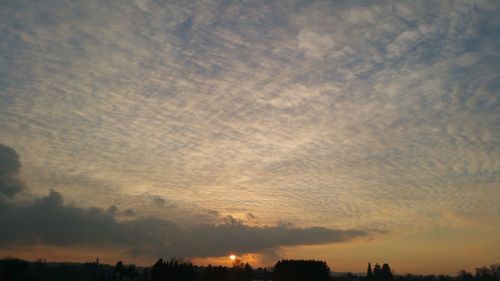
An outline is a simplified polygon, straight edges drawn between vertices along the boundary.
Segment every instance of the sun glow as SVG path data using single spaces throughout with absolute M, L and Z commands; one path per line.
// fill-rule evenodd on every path
M 236 255 L 233 254 L 228 257 L 233 261 L 236 259 Z

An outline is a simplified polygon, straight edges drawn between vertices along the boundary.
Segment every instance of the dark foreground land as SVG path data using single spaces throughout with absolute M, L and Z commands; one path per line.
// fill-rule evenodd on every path
M 120 261 L 115 265 L 100 264 L 98 258 L 95 262 L 77 263 L 46 262 L 42 260 L 32 262 L 14 258 L 5 258 L 0 260 L 0 281 L 49 280 L 53 281 L 64 280 L 87 281 L 93 280 L 98 281 L 214 281 L 251 281 L 255 280 L 292 281 L 500 281 L 500 264 L 477 268 L 474 274 L 461 269 L 455 276 L 443 275 L 394 275 L 388 264 L 376 265 L 372 268 L 369 263 L 366 274 L 354 274 L 350 273 L 332 274 L 326 262 L 311 260 L 281 260 L 272 268 L 253 268 L 248 264 L 244 264 L 237 262 L 232 267 L 214 266 L 197 266 L 181 259 L 164 260 L 160 259 L 150 267 L 140 267 L 133 265 L 125 265 Z

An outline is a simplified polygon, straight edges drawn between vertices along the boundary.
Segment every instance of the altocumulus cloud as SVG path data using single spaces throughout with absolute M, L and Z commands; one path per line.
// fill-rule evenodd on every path
M 487 224 L 488 219 L 498 220 L 500 160 L 499 83 L 499 1 L 303 1 L 126 1 L 18 1 L 1 1 L 0 44 L 0 135 L 4 144 L 16 144 L 24 160 L 23 179 L 34 194 L 45 194 L 49 186 L 81 206 L 127 206 L 142 215 L 194 222 L 208 220 L 186 219 L 186 211 L 211 210 L 241 218 L 250 212 L 269 226 L 282 219 L 303 226 L 320 225 L 332 228 L 384 228 L 412 232 L 457 225 L 446 214 Z
M 357 230 L 341 230 L 319 227 L 297 228 L 285 225 L 256 227 L 247 225 L 238 220 L 230 218 L 219 224 L 198 223 L 185 226 L 169 220 L 154 218 L 142 218 L 121 221 L 117 219 L 118 209 L 114 205 L 107 210 L 96 208 L 83 208 L 64 203 L 64 197 L 52 189 L 48 195 L 28 202 L 0 196 L 0 225 L 5 226 L 0 233 L 0 248 L 14 247 L 18 245 L 31 245 L 40 244 L 66 246 L 112 246 L 124 248 L 133 255 L 150 256 L 183 256 L 196 257 L 219 256 L 235 251 L 243 253 L 268 251 L 278 247 L 339 242 L 362 236 L 368 235 L 365 231 Z M 2 146 L 3 151 L 7 151 L 11 159 L 18 160 L 17 153 L 8 147 Z M 15 167 L 20 168 L 20 161 L 15 162 Z M 13 176 L 11 180 L 16 181 L 17 177 Z M 13 165 L 2 165 L 7 167 Z

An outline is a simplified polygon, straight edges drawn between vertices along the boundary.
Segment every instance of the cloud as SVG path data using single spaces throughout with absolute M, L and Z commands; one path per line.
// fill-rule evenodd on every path
M 113 205 L 111 205 L 107 210 L 107 214 L 112 215 L 110 216 L 114 216 L 118 213 L 119 209 L 117 206 Z
M 18 177 L 21 168 L 21 164 L 19 160 L 19 156 L 15 150 L 11 148 L 4 145 L 0 144 L 0 195 L 4 195 L 10 197 L 23 190 L 24 186 Z
M 270 252 L 277 248 L 286 246 L 313 245 L 347 241 L 353 238 L 367 236 L 367 232 L 360 230 L 343 230 L 320 227 L 293 227 L 289 225 L 263 226 L 250 226 L 231 216 L 224 218 L 223 223 L 215 224 L 200 222 L 180 225 L 171 220 L 149 217 L 122 220 L 118 218 L 137 216 L 131 208 L 122 212 L 116 205 L 111 205 L 107 209 L 78 207 L 72 204 L 65 204 L 62 193 L 51 190 L 47 196 L 36 198 L 32 201 L 10 199 L 18 190 L 11 194 L 6 192 L 7 197 L 0 197 L 0 225 L 6 226 L 0 234 L 0 248 L 36 245 L 118 247 L 134 255 L 154 257 L 163 256 L 207 257 L 225 255 L 230 252 L 245 253 Z M 13 149 L 4 145 L 0 145 L 0 171 L 3 176 L 16 178 L 21 166 L 17 152 Z M 158 196 L 153 196 L 154 204 L 161 207 L 165 206 L 166 200 Z M 254 219 L 257 217 L 249 213 L 246 217 Z
M 25 246 L 39 244 L 66 246 L 85 246 L 120 247 L 128 250 L 131 254 L 154 257 L 163 256 L 176 256 L 197 257 L 220 256 L 225 255 L 230 252 L 249 253 L 267 251 L 284 246 L 323 244 L 346 241 L 356 237 L 367 236 L 366 232 L 358 230 L 337 230 L 320 227 L 298 228 L 279 226 L 252 227 L 234 219 L 218 225 L 200 223 L 187 226 L 180 226 L 171 221 L 157 218 L 147 218 L 119 221 L 114 217 L 119 209 L 112 205 L 107 211 L 96 208 L 81 208 L 71 205 L 64 204 L 62 195 L 54 190 L 47 195 L 32 202 L 15 203 L 6 199 L 0 200 L 0 224 L 5 226 L 0 234 L 0 248 L 13 247 L 17 245 Z
M 153 204 L 157 205 L 158 206 L 165 206 L 166 202 L 167 201 L 163 198 L 159 196 L 155 196 L 154 198 L 153 196 Z
M 123 215 L 128 217 L 132 217 L 136 215 L 136 212 L 134 210 L 130 209 L 126 209 L 123 213 Z
M 298 42 L 299 48 L 306 50 L 306 55 L 317 58 L 322 58 L 326 54 L 330 53 L 333 46 L 334 42 L 328 35 L 319 35 L 314 33 L 310 31 L 301 31 L 298 36 Z
M 111 216 L 114 217 L 121 216 L 128 217 L 132 217 L 136 216 L 136 212 L 135 211 L 131 209 L 127 209 L 124 211 L 120 211 L 118 207 L 114 205 L 112 205 L 107 209 L 106 213 Z
M 125 1 L 119 5 L 90 0 L 80 3 L 52 0 L 39 5 L 31 1 L 1 3 L 0 16 L 4 25 L 0 47 L 0 134 L 4 143 L 15 143 L 23 158 L 23 179 L 34 193 L 41 194 L 54 187 L 69 200 L 85 206 L 97 205 L 105 209 L 111 204 L 158 217 L 181 218 L 188 211 L 212 210 L 223 216 L 243 217 L 252 212 L 261 223 L 271 225 L 283 219 L 304 227 L 318 225 L 331 228 L 384 228 L 414 231 L 452 223 L 438 214 L 445 210 L 476 221 L 497 217 L 500 148 L 498 88 L 499 1 L 442 1 L 424 2 L 364 1 L 255 2 L 179 1 Z M 154 194 L 176 204 L 176 211 L 150 203 L 153 199 L 144 194 Z

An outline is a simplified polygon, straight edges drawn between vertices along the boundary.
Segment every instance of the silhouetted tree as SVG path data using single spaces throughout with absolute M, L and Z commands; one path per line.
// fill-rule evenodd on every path
M 163 281 L 167 280 L 170 281 L 187 281 L 196 280 L 196 274 L 193 266 L 191 262 L 188 262 L 181 259 L 172 259 L 166 262 L 160 258 L 153 266 L 151 270 L 151 281 Z
M 373 274 L 371 266 L 371 264 L 369 261 L 368 265 L 366 279 L 367 277 L 367 280 L 371 281 L 373 278 Z
M 268 272 L 266 268 L 262 268 L 260 267 L 255 270 L 254 271 L 254 278 L 258 279 L 259 280 L 268 281 L 270 277 L 271 279 L 271 274 Z
M 129 280 L 136 280 L 139 275 L 137 271 L 136 270 L 136 266 L 134 265 L 129 265 L 123 272 L 123 276 L 127 278 Z
M 142 280 L 144 281 L 149 280 L 150 272 L 149 270 L 145 268 L 144 270 L 143 268 L 142 276 Z
M 377 263 L 376 263 L 373 269 L 373 280 L 377 281 L 381 281 L 382 279 L 382 271 L 381 266 Z
M 122 261 L 118 261 L 115 266 L 112 276 L 111 280 L 122 280 L 122 275 L 123 263 Z
M 29 270 L 29 263 L 26 261 L 18 259 L 12 258 L 5 258 L 0 261 L 0 280 L 3 280 L 8 281 L 13 280 L 16 276 L 20 275 Z
M 500 281 L 500 264 L 494 264 L 490 266 L 490 269 L 492 274 L 496 281 Z
M 475 280 L 478 281 L 500 281 L 500 264 L 494 264 L 496 265 L 492 265 L 489 267 L 484 266 L 479 268 L 476 268 Z
M 254 280 L 254 271 L 252 267 L 248 263 L 244 264 L 240 262 L 235 264 L 230 268 L 221 266 L 215 267 L 209 266 L 205 268 L 203 276 L 203 281 L 239 281 Z M 265 277 L 269 275 L 263 275 Z
M 368 264 L 367 275 L 367 280 L 374 281 L 390 281 L 394 280 L 394 277 L 391 271 L 391 270 L 390 266 L 386 263 L 384 263 L 382 267 L 377 263 L 375 265 L 372 273 L 371 267 L 371 263 Z
M 151 281 L 160 281 L 162 277 L 163 273 L 163 267 L 164 263 L 162 258 L 161 258 L 152 266 L 151 271 Z
M 233 262 L 233 268 L 243 268 L 244 266 L 244 265 L 241 261 L 240 259 L 236 258 Z
M 454 281 L 454 280 L 451 276 L 440 274 L 437 278 L 438 281 Z
M 466 272 L 468 271 L 462 269 L 458 271 L 457 276 L 458 281 L 473 281 L 474 279 L 473 275 L 469 272 Z
M 381 276 L 383 281 L 392 281 L 394 278 L 389 265 L 386 263 L 384 263 L 381 270 Z
M 273 281 L 310 281 L 308 280 L 323 281 L 330 280 L 330 270 L 325 261 L 305 260 L 281 260 L 275 265 L 273 273 Z
M 210 265 L 205 269 L 204 274 L 204 281 L 227 281 L 231 280 L 231 278 L 229 270 L 227 267 L 217 266 L 219 267 L 213 267 Z
M 253 278 L 253 268 L 247 263 L 246 263 L 243 270 L 243 280 L 248 281 L 252 280 Z

